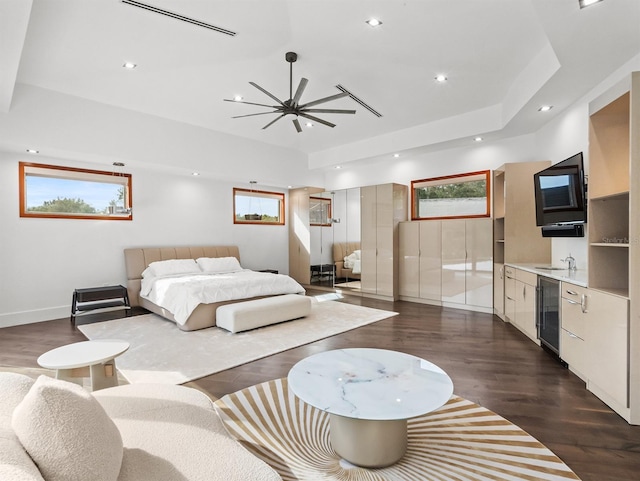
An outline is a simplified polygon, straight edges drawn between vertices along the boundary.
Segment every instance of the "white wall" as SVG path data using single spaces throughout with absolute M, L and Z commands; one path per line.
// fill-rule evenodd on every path
M 335 190 L 392 182 L 409 185 L 412 180 L 478 170 L 494 169 L 504 163 L 546 159 L 557 162 L 579 151 L 588 152 L 588 103 L 608 87 L 640 67 L 640 55 L 536 133 L 502 140 L 385 160 L 351 163 L 341 170 L 309 170 L 302 154 L 168 120 L 115 108 L 29 86 L 18 86 L 10 113 L 0 113 L 0 308 L 0 327 L 68 316 L 73 288 L 124 282 L 123 248 L 131 246 L 182 244 L 239 244 L 243 265 L 250 268 L 275 268 L 282 272 L 288 272 L 287 226 L 235 226 L 232 222 L 232 186 L 248 186 L 248 180 L 258 180 L 260 186 L 313 185 Z M 21 219 L 18 215 L 18 164 L 20 160 L 34 161 L 107 170 L 115 159 L 127 163 L 125 170 L 133 174 L 134 218 L 133 222 L 113 222 L 34 219 Z M 554 264 L 571 252 L 577 260 L 579 269 L 587 266 L 586 241 L 582 239 L 553 239 Z M 24 149 L 48 145 L 50 150 L 37 158 L 25 158 Z M 188 175 L 193 170 L 204 172 L 203 176 L 195 178 Z
M 126 283 L 123 249 L 129 247 L 180 245 L 239 245 L 242 266 L 253 269 L 272 268 L 284 273 L 288 272 L 288 239 L 287 226 L 233 225 L 232 189 L 238 183 L 224 182 L 187 175 L 178 175 L 144 169 L 126 169 L 133 177 L 133 221 L 111 221 L 20 218 L 18 202 L 18 162 L 25 156 L 0 152 L 0 246 L 0 327 L 69 316 L 72 292 L 76 288 Z M 51 163 L 57 159 L 37 157 L 43 163 Z M 73 166 L 84 167 L 89 166 L 74 162 Z

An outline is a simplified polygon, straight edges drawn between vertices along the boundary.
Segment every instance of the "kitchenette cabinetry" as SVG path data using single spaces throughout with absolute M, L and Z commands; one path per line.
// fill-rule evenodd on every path
M 505 312 L 506 320 L 511 323 L 526 335 L 533 341 L 539 344 L 537 337 L 536 322 L 536 297 L 537 275 L 511 266 L 504 266 L 505 280 Z

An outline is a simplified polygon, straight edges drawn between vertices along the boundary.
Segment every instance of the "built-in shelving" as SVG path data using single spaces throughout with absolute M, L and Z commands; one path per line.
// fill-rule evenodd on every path
M 629 164 L 630 94 L 625 93 L 591 115 L 590 119 L 589 212 L 588 226 L 589 232 L 589 286 L 607 292 L 629 297 Z

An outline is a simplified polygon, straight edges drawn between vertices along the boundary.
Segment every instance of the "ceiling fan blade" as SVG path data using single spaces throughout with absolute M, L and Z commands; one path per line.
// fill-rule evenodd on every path
M 304 109 L 300 111 L 303 112 L 324 113 L 350 114 L 355 114 L 357 110 L 352 110 L 330 109 Z
M 311 115 L 309 115 L 301 111 L 298 115 L 308 119 L 330 127 L 335 127 L 335 124 L 329 122 L 316 117 Z
M 279 104 L 284 106 L 284 103 L 279 99 L 269 92 L 255 83 L 253 82 L 249 82 L 250 84 L 274 100 L 279 103 Z
M 300 133 L 302 132 L 302 128 L 301 127 L 298 119 L 296 117 L 294 120 L 293 118 L 293 123 L 298 133 Z
M 308 81 L 309 80 L 305 78 L 301 78 L 301 79 L 295 94 L 293 98 L 293 106 L 297 106 L 302 95 L 307 85 Z
M 345 97 L 349 95 L 347 92 L 342 92 L 338 94 L 337 94 L 310 102 L 300 106 L 301 109 L 315 105 L 316 105 Z
M 249 114 L 236 116 L 230 117 L 233 118 L 240 118 L 254 116 L 263 115 L 268 114 L 279 113 L 282 111 L 277 110 L 273 111 L 265 112 Z
M 268 128 L 269 127 L 277 121 L 285 116 L 285 114 L 283 113 L 275 119 L 267 124 L 262 128 L 263 130 Z
M 259 106 L 274 108 L 280 108 L 280 106 L 269 105 L 265 104 L 254 103 L 252 102 L 242 101 L 230 99 L 223 99 L 223 101 L 231 102 L 236 103 L 252 105 Z

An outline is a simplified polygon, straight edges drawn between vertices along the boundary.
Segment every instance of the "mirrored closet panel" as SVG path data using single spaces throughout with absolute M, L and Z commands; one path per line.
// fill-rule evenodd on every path
M 310 285 L 314 286 L 360 292 L 360 246 L 361 226 L 360 201 L 360 188 L 349 189 L 313 194 L 309 200 L 311 243 Z

